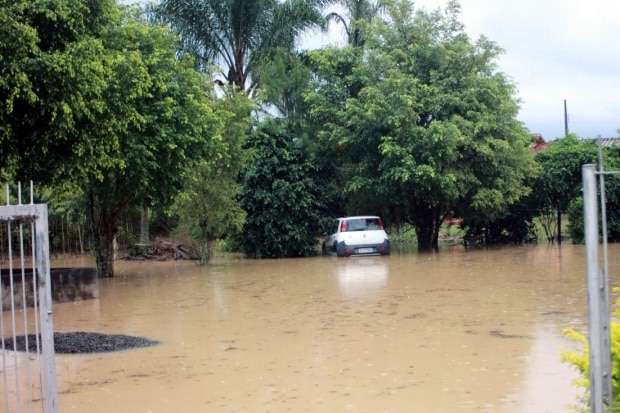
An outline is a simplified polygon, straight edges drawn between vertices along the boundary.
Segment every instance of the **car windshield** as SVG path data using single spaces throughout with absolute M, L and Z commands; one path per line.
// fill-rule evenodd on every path
M 358 219 L 349 219 L 345 222 L 347 222 L 347 227 L 346 232 L 358 231 L 377 230 L 383 229 L 379 218 L 360 218 Z

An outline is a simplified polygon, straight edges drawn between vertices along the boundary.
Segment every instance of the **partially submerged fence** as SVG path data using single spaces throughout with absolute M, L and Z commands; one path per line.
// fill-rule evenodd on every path
M 33 203 L 33 187 L 30 183 L 30 204 L 22 204 L 21 184 L 17 189 L 17 204 L 11 206 L 11 196 L 8 184 L 6 188 L 6 206 L 0 206 L 0 241 L 2 245 L 0 261 L 0 310 L 6 308 L 0 319 L 1 384 L 0 403 L 4 412 L 31 412 L 36 410 L 45 413 L 57 413 L 57 395 L 55 369 L 49 251 L 48 218 L 47 205 Z

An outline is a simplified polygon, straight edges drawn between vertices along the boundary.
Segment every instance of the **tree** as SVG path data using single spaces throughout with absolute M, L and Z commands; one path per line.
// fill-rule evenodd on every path
M 321 14 L 322 0 L 163 0 L 157 12 L 182 36 L 184 48 L 192 52 L 198 58 L 198 62 L 203 68 L 215 63 L 221 66 L 221 75 L 230 85 L 235 85 L 249 95 L 253 95 L 258 87 L 260 80 L 257 69 L 263 61 L 269 58 L 272 52 L 277 49 L 292 51 L 296 37 L 306 28 L 323 24 L 323 18 Z
M 581 168 L 583 164 L 595 162 L 597 155 L 597 148 L 594 141 L 580 140 L 574 135 L 570 135 L 564 138 L 553 141 L 549 148 L 536 154 L 535 159 L 540 167 L 540 173 L 533 184 L 533 192 L 539 212 L 542 217 L 556 215 L 556 233 L 558 242 L 561 242 L 562 214 L 566 212 L 571 202 L 580 195 L 581 187 Z
M 303 53 L 299 54 L 284 50 L 278 50 L 273 52 L 271 59 L 263 63 L 257 71 L 261 80 L 261 89 L 256 96 L 261 103 L 269 105 L 269 109 L 275 108 L 288 121 L 289 125 L 296 125 L 300 126 L 305 116 L 305 107 L 302 95 L 310 80 L 311 73 L 305 64 L 306 57 Z M 302 129 L 297 129 L 298 134 L 304 133 Z
M 320 201 L 320 190 L 313 178 L 315 167 L 306 157 L 287 130 L 285 122 L 280 120 L 267 120 L 259 128 L 251 140 L 250 148 L 253 152 L 253 158 L 243 175 L 243 187 L 240 199 L 242 208 L 248 213 L 241 237 L 242 249 L 249 255 L 259 257 L 292 257 L 313 255 L 316 250 L 316 238 L 319 228 L 321 206 Z
M 248 152 L 245 148 L 247 134 L 249 133 L 251 122 L 250 113 L 254 105 L 245 95 L 232 91 L 230 95 L 218 101 L 220 107 L 221 119 L 224 123 L 222 145 L 219 156 L 215 159 L 206 159 L 195 165 L 187 176 L 184 191 L 176 198 L 173 210 L 179 217 L 179 226 L 201 244 L 201 255 L 204 262 L 211 257 L 213 241 L 232 235 L 238 234 L 242 227 L 246 216 L 245 212 L 239 205 L 238 200 L 241 190 L 241 186 L 238 181 L 242 168 L 247 164 Z
M 328 21 L 334 21 L 340 23 L 344 28 L 347 38 L 348 45 L 355 47 L 362 47 L 365 42 L 364 29 L 375 17 L 379 16 L 384 6 L 379 2 L 375 2 L 368 0 L 342 0 L 341 2 L 345 10 L 344 16 L 336 12 L 329 13 L 326 17 Z
M 113 75 L 104 94 L 111 117 L 124 116 L 132 121 L 126 128 L 116 131 L 106 131 L 117 144 L 106 154 L 115 161 L 111 166 L 85 176 L 84 182 L 98 268 L 100 276 L 113 276 L 113 240 L 118 230 L 118 217 L 131 205 L 171 204 L 174 196 L 181 190 L 189 168 L 193 163 L 210 155 L 215 158 L 219 153 L 222 140 L 222 123 L 220 115 L 214 105 L 208 78 L 194 69 L 193 61 L 185 56 L 177 54 L 177 40 L 167 29 L 147 25 L 136 17 L 129 15 L 106 33 L 103 40 L 112 62 Z M 105 128 L 106 119 L 97 119 L 96 127 Z
M 415 227 L 420 250 L 437 249 L 440 224 L 446 215 L 457 210 L 461 216 L 475 214 L 491 220 L 528 193 L 525 180 L 534 165 L 527 149 L 529 141 L 526 131 L 516 117 L 518 110 L 513 85 L 496 69 L 495 61 L 501 49 L 484 37 L 472 43 L 458 20 L 459 7 L 453 2 L 446 10 L 432 12 L 414 11 L 410 3 L 403 0 L 387 6 L 387 13 L 390 23 L 375 20 L 368 34 L 363 58 L 351 61 L 353 66 L 344 83 L 349 90 L 342 88 L 329 91 L 349 94 L 340 109 L 326 108 L 334 94 L 324 94 L 323 79 L 319 79 L 316 89 L 307 93 L 313 116 L 324 126 L 318 136 L 341 150 L 347 193 L 367 193 L 384 202 L 385 209 L 398 209 L 401 219 Z M 332 67 L 339 59 L 325 59 L 319 56 L 324 53 L 337 55 L 351 53 L 331 50 L 321 53 L 314 59 L 324 66 Z

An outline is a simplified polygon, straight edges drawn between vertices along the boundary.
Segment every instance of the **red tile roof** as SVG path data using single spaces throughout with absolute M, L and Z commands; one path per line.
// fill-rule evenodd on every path
M 530 145 L 530 149 L 535 152 L 538 152 L 544 150 L 549 147 L 550 143 L 546 142 L 542 135 L 537 133 L 536 134 L 532 134 L 532 144 Z

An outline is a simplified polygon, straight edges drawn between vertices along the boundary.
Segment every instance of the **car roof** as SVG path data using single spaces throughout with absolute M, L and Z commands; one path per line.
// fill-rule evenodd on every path
M 349 216 L 347 217 L 342 217 L 338 218 L 338 220 L 342 220 L 359 219 L 366 219 L 373 218 L 380 219 L 380 217 L 378 216 Z

